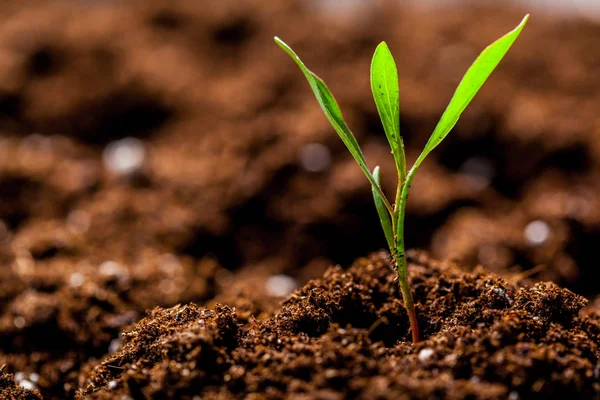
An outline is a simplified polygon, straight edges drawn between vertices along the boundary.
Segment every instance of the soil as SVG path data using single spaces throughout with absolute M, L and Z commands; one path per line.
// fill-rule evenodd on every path
M 328 14 L 315 2 L 280 0 L 219 1 L 207 7 L 194 0 L 110 2 L 10 1 L 0 3 L 0 362 L 0 398 L 35 398 L 37 388 L 45 400 L 84 396 L 110 398 L 116 393 L 161 398 L 198 392 L 207 397 L 239 397 L 253 390 L 265 396 L 330 397 L 491 397 L 598 393 L 598 277 L 596 246 L 600 237 L 599 56 L 596 44 L 600 25 L 588 20 L 534 15 L 524 34 L 444 144 L 422 166 L 414 182 L 407 215 L 407 243 L 447 262 L 433 262 L 422 253 L 413 257 L 411 271 L 425 341 L 415 346 L 407 343 L 406 319 L 384 259 L 358 260 L 384 246 L 367 183 L 322 114 L 297 69 L 271 41 L 274 34 L 283 38 L 330 84 L 371 165 L 381 165 L 384 189 L 391 191 L 395 182 L 391 160 L 369 92 L 368 70 L 373 48 L 385 39 L 399 61 L 402 130 L 409 160 L 416 158 L 461 75 L 480 49 L 522 18 L 524 10 L 504 7 L 439 9 L 387 3 L 360 6 L 355 12 Z M 136 153 L 141 161 L 127 172 L 119 171 L 115 148 Z M 318 144 L 321 165 L 315 170 L 302 155 Z M 585 301 L 567 289 L 593 300 L 579 316 Z M 301 289 L 279 305 L 295 287 Z
M 15 383 L 15 379 L 13 375 L 6 372 L 5 367 L 0 368 L 0 387 L 2 391 L 1 393 L 3 399 L 13 399 L 36 400 L 41 400 L 42 398 L 37 390 L 33 389 L 26 389 Z
M 191 304 L 167 309 L 157 308 L 125 334 L 122 349 L 95 367 L 83 382 L 79 398 L 100 399 L 125 398 L 220 398 L 317 398 L 332 399 L 355 398 L 482 398 L 486 399 L 527 398 L 563 398 L 574 393 L 582 397 L 600 394 L 599 370 L 600 314 L 578 315 L 587 300 L 552 283 L 539 283 L 530 288 L 519 287 L 480 269 L 473 273 L 464 273 L 454 265 L 431 260 L 424 254 L 413 253 L 410 257 L 411 283 L 414 290 L 423 340 L 416 345 L 410 343 L 408 320 L 387 255 L 382 253 L 367 259 L 360 259 L 346 271 L 339 267 L 329 268 L 323 277 L 312 281 L 286 299 L 273 317 L 240 323 L 234 309 L 219 304 L 212 310 Z

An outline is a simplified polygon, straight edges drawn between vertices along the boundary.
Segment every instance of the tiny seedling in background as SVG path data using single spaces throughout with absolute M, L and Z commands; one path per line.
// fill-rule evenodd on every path
M 339 106 L 324 82 L 308 69 L 292 49 L 280 39 L 275 36 L 275 42 L 293 59 L 303 72 L 326 116 L 370 182 L 377 212 L 398 274 L 399 284 L 410 323 L 413 342 L 419 341 L 419 332 L 417 318 L 411 291 L 409 286 L 405 253 L 404 228 L 405 211 L 409 188 L 418 168 L 427 156 L 449 133 L 473 98 L 516 40 L 529 18 L 528 14 L 517 27 L 487 47 L 478 57 L 467 71 L 460 83 L 425 147 L 411 168 L 407 171 L 404 147 L 399 126 L 399 92 L 397 66 L 387 45 L 384 41 L 376 48 L 371 65 L 371 86 L 374 98 L 397 169 L 398 181 L 394 205 L 390 202 L 382 191 L 378 166 L 371 172 L 356 139 L 344 121 Z

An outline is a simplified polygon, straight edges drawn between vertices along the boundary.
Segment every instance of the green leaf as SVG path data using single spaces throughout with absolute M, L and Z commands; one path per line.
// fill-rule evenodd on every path
M 309 70 L 292 49 L 287 44 L 277 37 L 273 39 L 295 62 L 304 74 L 312 89 L 318 102 L 329 121 L 358 164 L 371 184 L 378 190 L 386 208 L 392 213 L 393 211 L 391 206 L 377 185 L 368 167 L 363 154 L 354 136 L 344 121 L 341 111 L 336 101 L 324 82 L 317 76 Z
M 332 125 L 340 137 L 361 167 L 367 168 L 368 172 L 366 161 L 357 141 L 352 133 L 345 123 L 340 109 L 334 97 L 322 79 L 310 71 L 308 71 L 315 83 L 318 90 L 319 96 L 317 98 L 320 102 L 321 106 Z
M 400 176 L 400 182 L 402 182 L 406 174 L 406 163 L 402 139 L 400 135 L 399 118 L 399 93 L 398 74 L 396 64 L 392 55 L 386 43 L 382 42 L 377 47 L 373 56 L 371 67 L 371 87 L 375 103 L 388 141 Z
M 392 227 L 391 219 L 390 215 L 387 210 L 379 193 L 381 191 L 380 180 L 379 166 L 377 166 L 373 172 L 374 179 L 380 190 L 379 191 L 374 187 L 372 187 L 372 191 L 375 205 L 384 233 L 387 242 L 391 252 L 393 252 L 394 241 L 394 237 Z
M 456 124 L 461 115 L 493 71 L 508 51 L 521 32 L 528 20 L 529 15 L 526 15 L 522 21 L 516 28 L 499 39 L 487 47 L 478 57 L 467 71 L 457 88 L 451 100 L 423 151 L 415 163 L 414 168 L 418 167 L 425 158 L 448 134 Z

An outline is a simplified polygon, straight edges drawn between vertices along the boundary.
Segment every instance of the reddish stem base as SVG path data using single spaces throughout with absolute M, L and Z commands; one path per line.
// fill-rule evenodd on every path
M 416 311 L 414 307 L 410 308 L 412 309 L 407 309 L 410 324 L 412 336 L 412 339 L 413 343 L 417 343 L 419 340 L 419 332 L 417 316 Z

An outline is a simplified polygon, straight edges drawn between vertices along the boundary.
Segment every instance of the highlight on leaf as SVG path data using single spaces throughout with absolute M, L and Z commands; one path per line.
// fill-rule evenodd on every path
M 458 121 L 464 111 L 470 103 L 513 44 L 529 19 L 529 15 L 526 15 L 517 27 L 484 49 L 467 71 L 458 86 L 452 98 L 419 158 L 415 164 L 418 166 L 424 159 L 448 134 Z
M 393 57 L 386 43 L 382 42 L 376 48 L 372 61 L 370 75 L 371 87 L 374 99 L 377 109 L 399 173 L 403 180 L 406 173 L 406 164 L 404 150 L 402 140 L 400 133 L 399 116 L 399 88 L 397 67 Z
M 326 85 L 321 79 L 308 69 L 297 55 L 287 44 L 277 37 L 273 39 L 295 62 L 304 74 L 310 85 L 323 111 L 331 124 L 371 184 L 379 190 L 365 160 L 364 156 L 353 134 L 344 121 L 341 111 L 334 97 Z M 380 192 L 383 203 L 391 214 L 392 208 L 386 197 Z

